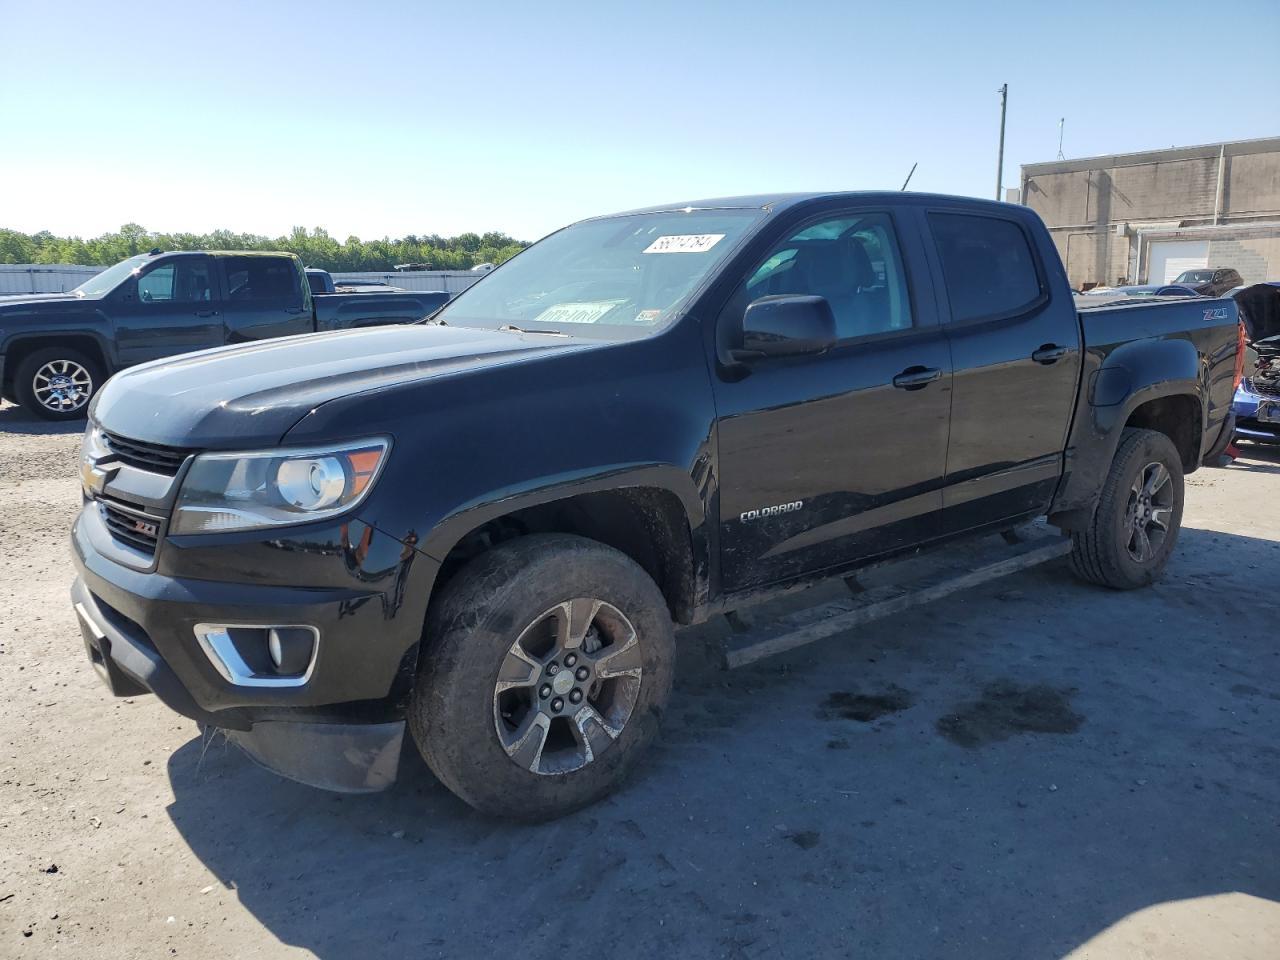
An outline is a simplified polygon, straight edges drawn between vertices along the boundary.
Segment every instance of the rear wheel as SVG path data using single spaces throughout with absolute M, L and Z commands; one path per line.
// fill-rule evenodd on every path
M 472 562 L 449 585 L 428 620 L 428 643 L 409 711 L 410 728 L 426 762 L 445 785 L 470 805 L 490 814 L 525 820 L 542 820 L 560 816 L 603 797 L 621 783 L 656 732 L 671 689 L 674 654 L 673 628 L 664 598 L 651 578 L 630 557 L 596 542 L 567 534 L 523 537 L 501 545 Z
M 1072 568 L 1083 580 L 1118 589 L 1131 589 L 1151 584 L 1161 576 L 1176 543 L 1183 511 L 1184 491 L 1181 458 L 1169 437 L 1153 430 L 1126 428 L 1103 487 L 1096 511 L 1087 528 L 1072 533 Z
M 69 348 L 51 347 L 35 351 L 19 363 L 14 377 L 13 390 L 16 402 L 30 412 L 44 419 L 61 421 L 83 418 L 87 412 L 88 404 L 105 379 L 100 365 L 82 352 Z

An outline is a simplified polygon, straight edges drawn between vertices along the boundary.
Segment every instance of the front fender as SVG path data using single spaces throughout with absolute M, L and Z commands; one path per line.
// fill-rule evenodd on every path
M 651 463 L 647 464 L 619 464 L 590 471 L 581 471 L 574 475 L 557 475 L 532 478 L 505 490 L 493 491 L 459 507 L 439 522 L 419 546 L 421 551 L 440 562 L 469 533 L 490 521 L 514 512 L 563 500 L 583 494 L 641 488 L 669 493 L 679 500 L 690 532 L 701 530 L 705 517 L 705 510 L 699 493 L 688 472 L 670 464 Z
M 55 345 L 59 340 L 69 337 L 82 337 L 93 341 L 101 354 L 109 374 L 118 369 L 118 360 L 110 337 L 111 325 L 109 318 L 96 309 L 94 316 L 81 323 L 63 325 L 52 323 L 42 326 L 30 326 L 24 323 L 0 322 L 0 355 L 7 355 L 29 344 L 36 343 Z
M 715 411 L 707 366 L 696 324 L 687 322 L 650 339 L 622 343 L 564 344 L 568 349 L 474 367 L 458 375 L 436 376 L 336 399 L 310 412 L 289 431 L 288 443 L 321 443 L 340 437 L 390 435 L 391 455 L 361 516 L 440 562 L 466 534 L 501 515 L 581 494 L 641 487 L 662 492 L 677 501 L 690 531 L 700 589 L 713 552 L 716 482 L 715 459 Z

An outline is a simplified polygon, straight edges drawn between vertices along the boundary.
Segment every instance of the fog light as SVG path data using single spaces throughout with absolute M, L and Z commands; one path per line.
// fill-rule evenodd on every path
M 309 628 L 279 627 L 270 629 L 268 636 L 268 649 L 271 660 L 277 672 L 286 675 L 300 674 L 306 671 L 311 661 L 314 650 L 314 634 Z
M 216 624 L 195 624 L 194 631 L 201 648 L 217 671 L 229 682 L 237 686 L 280 687 L 302 686 L 309 681 L 318 653 L 319 631 L 311 626 L 280 625 Z

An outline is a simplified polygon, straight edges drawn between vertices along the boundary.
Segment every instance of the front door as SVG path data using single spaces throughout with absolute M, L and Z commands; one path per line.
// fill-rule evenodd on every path
M 209 256 L 183 255 L 155 260 L 136 277 L 118 288 L 110 305 L 121 364 L 126 366 L 159 358 L 223 345 L 221 306 Z
M 721 332 L 739 330 L 746 305 L 759 297 L 782 294 L 820 294 L 832 304 L 839 341 L 823 355 L 761 360 L 744 369 L 721 370 L 714 385 L 719 420 L 718 435 L 721 584 L 728 593 L 780 581 L 911 546 L 939 535 L 949 419 L 951 364 L 946 336 L 937 324 L 931 297 L 912 296 L 917 290 L 911 279 L 929 277 L 917 232 L 884 210 L 842 209 L 802 222 L 749 272 L 719 319 Z

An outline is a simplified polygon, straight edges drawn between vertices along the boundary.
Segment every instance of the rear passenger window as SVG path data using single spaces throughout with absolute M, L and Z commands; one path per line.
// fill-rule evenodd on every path
M 929 221 L 942 266 L 953 322 L 963 322 L 1016 314 L 1030 307 L 1041 295 L 1041 286 L 1033 254 L 1024 231 L 1015 222 L 991 217 L 944 213 L 930 213 Z
M 224 262 L 227 278 L 229 299 L 235 301 L 287 299 L 293 297 L 301 300 L 301 291 L 297 271 L 292 260 L 288 258 L 264 256 L 236 256 L 225 258 Z

